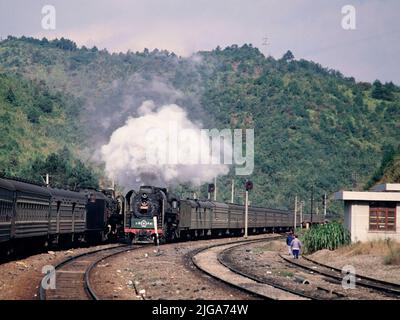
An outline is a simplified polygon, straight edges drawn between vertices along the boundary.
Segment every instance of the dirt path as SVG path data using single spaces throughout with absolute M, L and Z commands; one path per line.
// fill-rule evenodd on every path
M 321 250 L 309 256 L 314 260 L 340 269 L 346 265 L 350 265 L 354 267 L 357 274 L 394 283 L 400 284 L 400 265 L 384 265 L 384 254 L 382 254 L 376 250 L 371 250 L 370 252 L 366 252 L 357 248 L 355 245 L 354 248 L 344 248 L 333 251 L 327 250 Z

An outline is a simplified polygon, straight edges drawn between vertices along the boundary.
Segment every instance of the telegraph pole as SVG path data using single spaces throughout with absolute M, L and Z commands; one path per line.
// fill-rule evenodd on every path
M 234 179 L 232 179 L 231 184 L 231 203 L 234 203 Z
M 217 179 L 215 176 L 214 181 L 214 201 L 218 200 L 217 199 Z
M 312 185 L 311 190 L 311 224 L 313 221 L 313 212 L 314 202 L 313 204 L 314 200 L 314 185 Z
M 295 201 L 294 216 L 294 227 L 293 231 L 295 232 L 297 224 L 297 194 L 295 197 Z
M 247 239 L 248 235 L 248 192 L 253 188 L 253 184 L 251 181 L 247 181 L 245 184 L 245 190 L 246 188 L 245 195 L 245 229 L 244 238 Z
M 247 239 L 248 235 L 248 190 L 246 190 L 245 193 L 245 229 L 244 238 Z
M 304 201 L 301 201 L 300 204 L 300 226 L 302 229 L 303 221 L 303 211 Z
M 211 184 L 208 185 L 208 200 L 211 200 L 211 193 L 215 192 L 215 185 L 211 183 Z

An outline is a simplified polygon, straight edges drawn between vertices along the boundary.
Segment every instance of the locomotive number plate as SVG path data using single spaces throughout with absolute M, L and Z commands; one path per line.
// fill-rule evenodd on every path
M 132 227 L 135 228 L 150 229 L 154 229 L 154 224 L 152 219 L 132 219 Z

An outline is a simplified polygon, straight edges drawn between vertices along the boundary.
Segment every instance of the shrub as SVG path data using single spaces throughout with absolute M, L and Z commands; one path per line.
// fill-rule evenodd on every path
M 387 245 L 390 251 L 384 258 L 384 264 L 387 265 L 400 265 L 400 247 L 395 245 L 390 241 L 387 241 Z
M 304 248 L 304 253 L 311 253 L 322 249 L 326 249 L 333 250 L 341 246 L 345 245 L 350 244 L 351 240 L 350 233 L 340 222 L 334 221 L 326 224 L 312 226 L 309 230 L 306 231 L 302 237 Z

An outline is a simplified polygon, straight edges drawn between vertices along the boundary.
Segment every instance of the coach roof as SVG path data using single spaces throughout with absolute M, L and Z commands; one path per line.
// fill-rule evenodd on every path
M 87 197 L 84 193 L 75 192 L 67 190 L 54 188 L 50 188 L 49 190 L 52 196 L 56 198 L 60 198 L 71 199 L 78 199 L 82 201 L 84 201 L 88 198 Z
M 29 193 L 32 194 L 48 198 L 52 197 L 48 189 L 37 185 L 13 180 L 8 180 L 8 182 L 12 184 L 17 192 Z
M 11 191 L 15 191 L 15 187 L 7 180 L 3 179 L 0 178 L 0 187 L 1 189 L 5 189 Z

